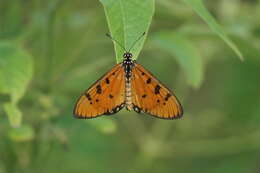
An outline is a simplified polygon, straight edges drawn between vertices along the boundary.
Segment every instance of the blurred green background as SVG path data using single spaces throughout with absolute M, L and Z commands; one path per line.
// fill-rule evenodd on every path
M 113 43 L 103 35 L 109 31 L 103 6 L 99 1 L 83 0 L 0 0 L 0 173 L 61 172 L 111 172 L 115 173 L 160 172 L 167 173 L 178 172 L 249 173 L 260 173 L 260 76 L 260 0 L 206 0 L 205 6 L 245 57 L 242 62 L 235 52 L 219 37 L 210 28 L 185 1 L 175 0 L 159 0 L 155 2 L 155 13 L 143 48 L 137 61 L 151 71 L 164 83 L 175 92 L 184 107 L 184 117 L 179 120 L 163 120 L 123 110 L 115 115 L 88 120 L 79 120 L 72 117 L 73 106 L 79 95 L 97 79 L 116 63 Z

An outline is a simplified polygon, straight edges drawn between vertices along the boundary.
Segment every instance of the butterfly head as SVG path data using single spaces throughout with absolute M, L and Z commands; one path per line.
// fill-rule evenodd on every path
M 124 59 L 128 59 L 128 60 L 132 58 L 132 53 L 128 52 L 125 52 L 123 55 Z

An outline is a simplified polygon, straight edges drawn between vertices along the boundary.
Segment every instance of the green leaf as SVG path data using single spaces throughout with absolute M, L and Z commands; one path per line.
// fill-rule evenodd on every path
M 137 0 L 100 0 L 104 7 L 111 35 L 115 39 L 120 43 L 128 50 L 129 50 L 132 45 L 138 37 L 140 37 L 143 33 L 148 31 L 154 12 L 154 0 L 141 0 L 143 1 Z M 141 50 L 147 34 L 146 34 L 143 39 L 138 42 L 131 50 L 131 52 L 133 55 L 133 59 L 137 59 L 138 56 Z M 121 49 L 119 45 L 114 42 L 115 49 L 117 62 L 121 62 L 123 57 L 124 50 Z
M 243 60 L 244 59 L 242 54 L 235 44 L 229 38 L 222 28 L 221 27 L 216 21 L 205 7 L 202 1 L 203 0 L 182 0 L 186 3 L 189 4 L 198 15 L 208 24 L 212 31 L 214 31 L 217 35 L 223 39 L 226 44 L 236 53 L 241 60 Z
M 15 103 L 23 96 L 29 81 L 31 80 L 33 68 L 32 62 L 32 58 L 22 49 L 21 48 L 10 43 L 4 42 L 0 42 L 0 93 L 7 94 L 11 95 L 11 100 L 14 104 Z
M 33 139 L 35 135 L 34 130 L 29 126 L 23 125 L 25 126 L 22 126 L 18 128 L 11 128 L 8 133 L 10 139 L 14 140 L 12 141 L 21 142 L 28 141 Z
M 3 104 L 3 107 L 8 116 L 11 126 L 15 127 L 19 127 L 21 123 L 22 114 L 16 105 L 19 100 L 23 95 L 29 82 L 32 77 L 33 70 L 32 59 L 24 50 L 17 46 L 7 42 L 0 42 L 0 94 L 6 94 L 10 96 L 10 103 Z
M 176 59 L 180 65 L 184 70 L 187 76 L 188 83 L 193 87 L 195 88 L 199 88 L 202 82 L 203 78 L 203 66 L 202 59 L 198 52 L 196 48 L 194 48 L 191 42 L 181 34 L 169 32 L 161 32 L 152 37 L 153 41 L 164 50 L 172 54 Z
M 11 103 L 7 103 L 3 105 L 4 110 L 8 116 L 9 121 L 12 127 L 19 127 L 21 125 L 22 119 L 22 115 L 21 111 L 17 108 L 16 104 Z

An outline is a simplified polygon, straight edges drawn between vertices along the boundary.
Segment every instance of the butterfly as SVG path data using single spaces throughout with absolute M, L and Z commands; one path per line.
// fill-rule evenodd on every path
M 158 118 L 167 119 L 174 119 L 181 118 L 183 114 L 183 109 L 176 96 L 147 70 L 141 65 L 132 59 L 132 53 L 124 48 L 120 43 L 115 40 L 108 34 L 107 36 L 120 45 L 125 51 L 123 55 L 123 62 L 115 65 L 114 67 L 98 80 L 80 96 L 75 105 L 73 113 L 74 117 L 82 119 L 95 118 L 104 115 L 110 115 L 119 112 L 122 108 L 126 107 L 127 110 L 133 110 L 138 113 L 146 113 Z M 141 37 L 134 42 L 136 43 Z

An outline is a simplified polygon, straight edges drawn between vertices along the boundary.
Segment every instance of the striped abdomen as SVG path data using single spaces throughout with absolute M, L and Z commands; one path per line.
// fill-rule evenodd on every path
M 127 110 L 131 110 L 132 108 L 132 99 L 131 84 L 131 78 L 125 78 L 125 102 L 126 108 Z

